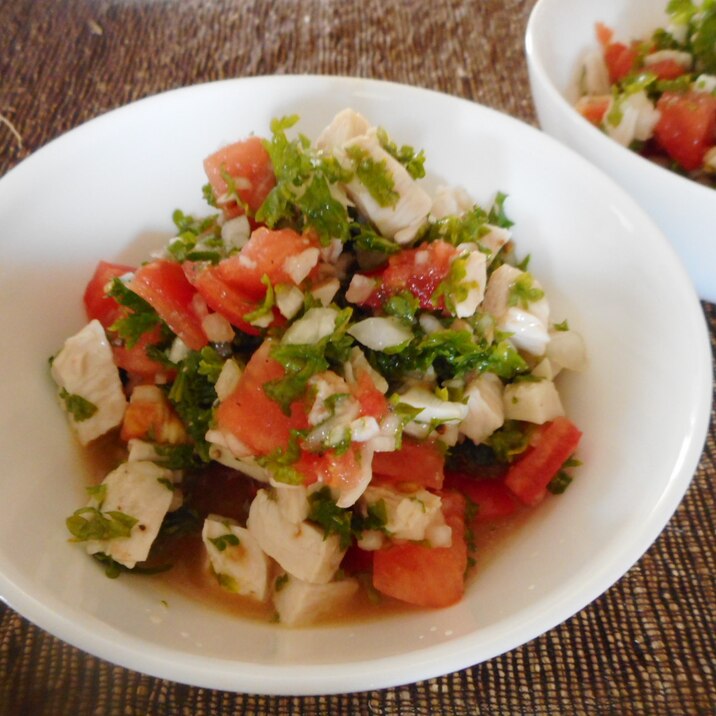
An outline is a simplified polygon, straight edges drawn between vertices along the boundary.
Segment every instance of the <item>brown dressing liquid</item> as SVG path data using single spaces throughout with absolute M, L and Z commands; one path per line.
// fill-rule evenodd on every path
M 232 593 L 221 587 L 209 569 L 207 556 L 201 539 L 199 522 L 199 528 L 193 533 L 156 540 L 146 565 L 154 568 L 172 564 L 171 569 L 143 578 L 160 579 L 182 595 L 200 602 L 208 608 L 216 609 L 233 615 L 265 622 L 276 621 L 276 612 L 270 601 L 261 603 L 251 598 Z M 184 485 L 186 503 L 197 512 L 201 519 L 210 514 L 216 514 L 245 524 L 250 504 L 260 486 L 256 481 L 228 468 L 213 464 L 200 474 L 188 477 Z M 422 609 L 377 593 L 370 584 L 370 575 L 366 573 L 355 573 L 362 586 L 351 600 L 329 617 L 322 620 L 321 624 L 356 623 Z M 469 570 L 467 584 L 499 553 L 500 547 L 519 527 L 531 512 L 519 507 L 511 516 L 477 524 L 473 530 L 476 549 L 473 556 L 475 563 Z M 87 471 L 90 484 L 99 484 L 108 473 L 126 459 L 126 449 L 114 433 L 95 441 L 87 451 Z

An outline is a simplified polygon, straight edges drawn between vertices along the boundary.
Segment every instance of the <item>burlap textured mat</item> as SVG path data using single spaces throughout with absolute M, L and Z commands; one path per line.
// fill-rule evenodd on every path
M 107 110 L 165 89 L 223 78 L 280 73 L 344 74 L 392 80 L 427 87 L 474 100 L 534 123 L 523 50 L 523 34 L 533 0 L 345 0 L 133 0 L 3 0 L 0 9 L 0 175 L 54 137 Z M 716 714 L 716 660 L 714 515 L 716 508 L 716 429 L 713 424 L 697 473 L 683 503 L 659 539 L 633 569 L 604 595 L 564 624 L 519 649 L 459 673 L 399 688 L 332 697 L 272 698 L 193 688 L 144 676 L 93 658 L 37 629 L 6 607 L 0 607 L 0 714 L 138 715 L 143 714 L 377 714 L 409 716 L 420 714 Z M 704 304 L 712 342 L 716 343 L 716 306 Z

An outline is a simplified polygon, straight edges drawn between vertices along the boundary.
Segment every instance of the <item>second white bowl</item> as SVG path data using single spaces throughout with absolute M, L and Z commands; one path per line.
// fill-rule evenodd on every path
M 658 166 L 616 143 L 582 117 L 573 106 L 578 97 L 577 82 L 581 60 L 585 52 L 596 47 L 595 23 L 602 22 L 614 29 L 617 37 L 625 42 L 650 36 L 653 30 L 666 25 L 665 0 L 602 0 L 598 4 L 591 0 L 539 0 L 533 10 L 527 27 L 526 46 L 530 83 L 539 121 L 543 130 L 577 151 L 607 173 L 627 190 L 657 222 L 677 251 L 702 299 L 716 303 L 716 191 Z

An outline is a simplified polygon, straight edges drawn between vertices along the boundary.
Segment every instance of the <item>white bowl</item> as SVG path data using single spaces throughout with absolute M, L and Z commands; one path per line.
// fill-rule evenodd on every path
M 38 625 L 86 651 L 135 670 L 204 687 L 274 694 L 313 694 L 380 688 L 443 674 L 489 659 L 550 629 L 592 601 L 629 569 L 662 530 L 689 484 L 704 442 L 711 394 L 710 354 L 702 311 L 686 275 L 661 232 L 623 191 L 587 162 L 537 130 L 476 104 L 420 89 L 359 79 L 319 77 L 277 77 L 236 80 L 182 89 L 142 101 L 89 122 L 38 151 L 0 181 L 0 334 L 4 336 L 0 390 L 0 594 L 10 605 Z M 301 130 L 313 137 L 335 112 L 350 105 L 387 128 L 396 140 L 425 148 L 431 181 L 463 185 L 478 202 L 489 202 L 498 188 L 506 192 L 519 252 L 532 254 L 531 268 L 548 290 L 556 321 L 564 317 L 585 336 L 591 364 L 585 373 L 566 376 L 562 387 L 568 412 L 584 432 L 579 476 L 562 497 L 549 499 L 477 574 L 461 604 L 439 611 L 414 611 L 367 623 L 292 630 L 233 617 L 176 594 L 160 580 L 128 575 L 109 581 L 80 547 L 68 543 L 63 519 L 84 501 L 83 464 L 56 402 L 46 360 L 84 322 L 80 294 L 98 259 L 139 262 L 160 233 L 170 231 L 173 208 L 201 212 L 202 158 L 223 143 L 254 132 L 266 135 L 271 117 L 302 114 Z
M 713 229 L 716 225 L 716 191 L 656 165 L 613 141 L 573 109 L 578 96 L 578 78 L 584 53 L 598 46 L 595 34 L 595 23 L 601 21 L 614 29 L 618 37 L 626 40 L 649 37 L 654 29 L 666 25 L 665 0 L 539 0 L 533 9 L 527 26 L 526 46 L 530 83 L 540 125 L 548 133 L 579 152 L 623 186 L 654 219 L 670 240 L 686 267 L 702 299 L 716 302 L 716 242 Z

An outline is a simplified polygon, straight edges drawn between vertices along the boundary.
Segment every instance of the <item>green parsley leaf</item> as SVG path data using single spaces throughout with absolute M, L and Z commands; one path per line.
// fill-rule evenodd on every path
M 108 578 L 115 579 L 119 577 L 122 572 L 148 576 L 154 575 L 171 569 L 172 565 L 168 564 L 150 567 L 137 565 L 131 569 L 113 559 L 109 555 L 102 553 L 96 553 L 91 556 L 105 567 L 105 574 Z
M 262 275 L 261 282 L 267 288 L 263 303 L 253 311 L 245 314 L 244 318 L 247 322 L 251 323 L 268 314 L 271 313 L 272 309 L 275 304 L 275 293 L 269 277 L 266 273 Z
M 187 430 L 193 441 L 196 455 L 205 462 L 209 462 L 208 445 L 205 439 L 205 435 L 211 423 L 214 402 L 217 398 L 214 385 L 217 368 L 213 363 L 212 347 L 206 347 L 199 351 L 192 351 L 178 364 L 176 377 L 169 390 L 168 397 Z
M 346 152 L 354 165 L 356 176 L 365 187 L 373 199 L 382 207 L 394 207 L 400 199 L 400 195 L 395 189 L 394 180 L 385 160 L 375 161 L 365 149 L 354 145 L 349 147 Z
M 502 192 L 498 192 L 489 211 L 488 218 L 488 222 L 499 227 L 507 229 L 511 228 L 515 224 L 507 216 L 504 209 L 504 204 L 508 196 Z
M 73 542 L 80 542 L 92 540 L 107 540 L 124 537 L 129 537 L 133 526 L 138 523 L 137 519 L 120 511 L 112 511 L 104 512 L 95 507 L 84 507 L 75 511 L 66 521 L 66 525 L 69 531 L 73 536 Z
M 459 257 L 452 261 L 447 277 L 441 282 L 433 293 L 430 299 L 431 303 L 435 306 L 439 306 L 440 299 L 442 298 L 446 309 L 455 316 L 457 310 L 457 305 L 461 302 L 467 299 L 470 290 L 474 288 L 479 288 L 479 284 L 475 281 L 466 281 L 468 257 Z
M 363 531 L 381 531 L 387 533 L 386 526 L 388 521 L 387 506 L 384 499 L 380 499 L 374 503 L 368 504 L 365 515 L 357 511 L 353 511 L 352 526 L 352 530 L 354 534 L 359 536 Z
M 142 335 L 158 325 L 163 325 L 162 320 L 148 302 L 128 288 L 120 278 L 114 278 L 107 295 L 115 299 L 119 304 L 131 310 L 126 316 L 117 320 L 109 327 L 110 331 L 116 332 L 128 348 L 133 347 Z
M 97 485 L 87 486 L 85 489 L 89 497 L 93 499 L 98 503 L 98 506 L 100 509 L 106 498 L 107 487 L 106 484 L 99 484 Z
M 67 412 L 71 415 L 76 422 L 82 422 L 92 417 L 98 410 L 97 406 L 83 397 L 77 394 L 71 394 L 64 388 L 60 388 L 59 397 L 64 401 Z
M 335 533 L 339 538 L 340 549 L 345 549 L 352 543 L 351 519 L 352 515 L 350 510 L 339 508 L 334 501 L 329 487 L 325 486 L 318 490 L 311 493 L 308 498 L 310 508 L 308 519 L 320 525 L 324 531 L 324 538 Z
M 518 306 L 524 309 L 528 309 L 530 303 L 540 300 L 544 297 L 544 291 L 534 285 L 534 280 L 531 274 L 524 272 L 512 283 L 508 295 L 508 302 L 510 306 Z
M 351 239 L 356 249 L 363 251 L 373 251 L 391 255 L 397 253 L 401 250 L 401 246 L 395 242 L 382 236 L 366 225 L 358 222 L 354 222 L 350 225 L 351 233 Z
M 209 538 L 209 541 L 221 552 L 225 551 L 230 546 L 238 546 L 240 543 L 238 536 L 231 532 L 230 532 L 215 538 Z
M 256 458 L 256 462 L 261 466 L 270 471 L 274 479 L 278 482 L 291 485 L 302 485 L 306 477 L 292 466 L 300 459 L 300 447 L 299 440 L 302 435 L 300 431 L 292 430 L 290 434 L 288 446 L 278 448 L 266 456 L 261 456 Z
M 415 315 L 420 307 L 420 301 L 409 291 L 403 291 L 390 297 L 383 305 L 383 309 L 386 314 L 396 317 L 408 325 L 412 325 L 415 319 Z
M 425 177 L 425 155 L 423 149 L 416 153 L 412 146 L 404 145 L 398 148 L 383 128 L 378 128 L 377 133 L 378 141 L 385 151 L 395 158 L 398 162 L 402 164 L 413 179 L 419 179 Z
M 510 462 L 518 455 L 525 451 L 529 444 L 529 428 L 520 422 L 512 420 L 507 420 L 502 427 L 493 433 L 486 441 L 487 445 L 492 448 L 497 459 L 502 462 L 506 463 Z
M 219 573 L 215 571 L 212 566 L 212 571 L 220 586 L 228 591 L 235 593 L 239 593 L 239 586 L 235 578 L 230 575 L 223 573 Z
M 304 191 L 296 200 L 296 205 L 303 214 L 306 227 L 315 230 L 322 244 L 327 245 L 333 237 L 345 242 L 349 236 L 349 224 L 347 210 L 330 192 L 328 180 L 321 174 L 315 172 Z
M 568 473 L 561 469 L 552 480 L 547 484 L 547 490 L 551 493 L 556 495 L 564 493 L 565 491 L 571 483 L 573 478 Z

